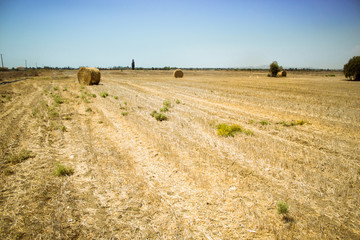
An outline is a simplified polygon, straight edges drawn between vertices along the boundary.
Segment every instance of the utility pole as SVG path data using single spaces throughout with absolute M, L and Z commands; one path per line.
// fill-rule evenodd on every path
M 27 70 L 27 60 L 25 60 L 25 67 Z
M 2 53 L 1 55 L 0 53 L 1 57 L 2 68 L 4 68 L 3 60 Z

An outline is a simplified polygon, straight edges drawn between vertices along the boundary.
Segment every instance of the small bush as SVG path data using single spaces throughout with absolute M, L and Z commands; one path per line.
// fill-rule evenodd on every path
M 118 98 L 118 96 L 113 96 L 115 97 L 113 98 L 117 100 Z
M 247 135 L 254 135 L 253 131 L 249 129 L 245 129 L 242 127 L 238 125 L 234 124 L 229 126 L 228 124 L 218 124 L 217 127 L 217 134 L 221 136 L 228 137 L 234 137 L 234 133 L 239 132 L 241 132 Z
M 169 100 L 166 100 L 163 102 L 163 106 L 169 108 L 171 108 L 171 102 Z
M 168 107 L 165 106 L 161 108 L 160 111 L 161 112 L 165 112 L 169 111 Z
M 123 116 L 127 116 L 128 114 L 128 112 L 122 112 L 121 115 Z
M 54 89 L 52 90 L 57 91 L 58 89 L 58 87 L 56 86 L 52 88 Z
M 74 172 L 74 171 L 71 167 L 67 167 L 63 165 L 59 164 L 57 164 L 55 168 L 54 175 L 57 176 L 69 176 L 73 174 Z
M 217 134 L 221 136 L 230 137 L 228 136 L 234 137 L 234 133 L 236 132 L 243 131 L 243 130 L 240 126 L 236 125 L 232 125 L 230 126 L 226 124 L 221 124 L 217 125 Z
M 90 95 L 94 98 L 96 98 L 96 94 L 92 94 Z
M 149 114 L 153 117 L 155 117 L 155 114 L 157 114 L 157 111 L 155 110 L 151 113 Z
M 176 104 L 180 104 L 180 100 L 176 99 Z
M 167 116 L 165 114 L 161 113 L 156 113 L 154 116 L 157 121 L 166 121 L 167 120 Z
M 67 88 L 65 87 L 64 86 L 63 91 L 67 91 Z
M 23 149 L 17 154 L 15 154 L 8 157 L 7 162 L 11 162 L 9 163 L 14 164 L 20 163 L 28 159 L 29 158 L 35 157 L 35 155 L 30 151 Z
M 64 125 L 60 127 L 62 128 L 60 129 L 62 132 L 66 132 L 66 127 Z
M 89 107 L 84 111 L 88 112 L 92 112 L 92 109 Z
M 108 94 L 107 92 L 104 92 L 100 93 L 100 96 L 104 98 L 105 98 L 109 95 Z
M 284 215 L 288 214 L 289 210 L 289 206 L 287 202 L 283 201 L 279 201 L 277 204 L 277 210 L 278 214 Z

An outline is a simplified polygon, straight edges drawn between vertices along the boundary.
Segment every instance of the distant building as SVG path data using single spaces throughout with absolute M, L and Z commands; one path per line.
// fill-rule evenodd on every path
M 16 68 L 18 69 L 17 70 L 21 71 L 25 71 L 25 67 L 20 66 Z

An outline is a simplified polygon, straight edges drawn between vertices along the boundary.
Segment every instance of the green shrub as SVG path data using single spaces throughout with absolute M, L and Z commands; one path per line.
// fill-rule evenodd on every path
M 236 124 L 230 125 L 230 126 L 227 124 L 218 124 L 217 127 L 217 134 L 221 136 L 228 137 L 234 137 L 234 133 L 239 132 L 241 132 L 247 135 L 254 135 L 253 131 L 248 129 L 244 129 L 244 128 Z
M 65 87 L 64 86 L 63 91 L 67 91 L 67 88 Z
M 60 127 L 62 128 L 60 129 L 62 132 L 66 132 L 66 127 L 64 125 Z
M 90 95 L 94 98 L 96 98 L 96 94 L 92 94 Z
M 115 97 L 113 98 L 117 100 L 118 98 L 118 96 L 113 96 Z
M 180 100 L 176 99 L 176 104 L 180 104 Z
M 107 92 L 104 92 L 100 93 L 100 96 L 104 98 L 105 98 L 109 95 L 108 94 Z
M 166 121 L 167 120 L 167 116 L 165 114 L 161 113 L 156 113 L 154 116 L 154 118 L 158 121 Z
M 58 87 L 56 86 L 52 88 L 54 89 L 52 90 L 57 91 L 58 89 Z
M 92 109 L 89 107 L 84 111 L 88 112 L 92 112 Z
M 171 102 L 169 100 L 166 100 L 163 102 L 163 106 L 169 108 L 171 108 Z
M 237 125 L 233 125 L 229 126 L 228 124 L 221 124 L 217 125 L 217 134 L 221 136 L 230 137 L 228 136 L 234 137 L 234 133 L 237 132 L 242 131 L 242 129 L 241 127 Z
M 157 114 L 157 111 L 155 110 L 151 113 L 149 114 L 153 117 L 155 117 L 155 114 Z
M 128 112 L 122 112 L 121 115 L 123 116 L 127 116 L 128 114 Z
M 169 111 L 168 107 L 164 106 L 160 109 L 160 112 L 165 112 Z
M 359 81 L 360 79 L 360 56 L 355 56 L 349 60 L 347 64 L 344 65 L 344 69 L 343 70 L 345 77 L 350 79 L 351 80 Z
M 73 174 L 74 172 L 74 170 L 70 167 L 65 166 L 60 164 L 56 164 L 54 174 L 56 176 L 69 176 Z
M 277 210 L 278 214 L 284 215 L 288 214 L 289 210 L 289 206 L 287 202 L 285 201 L 279 201 L 277 204 Z
M 271 63 L 270 66 L 270 73 L 272 77 L 276 77 L 278 72 L 282 71 L 282 66 L 279 66 L 277 62 L 275 61 Z

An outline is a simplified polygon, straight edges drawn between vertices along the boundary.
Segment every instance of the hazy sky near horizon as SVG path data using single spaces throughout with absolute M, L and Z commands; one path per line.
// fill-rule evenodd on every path
M 5 67 L 24 66 L 26 59 L 28 67 L 42 66 L 63 67 L 67 66 L 76 67 L 81 66 L 98 67 L 131 66 L 131 59 L 135 59 L 136 67 L 251 67 L 267 66 L 274 60 L 285 67 L 303 67 L 341 69 L 351 57 L 360 55 L 360 0 L 352 0 L 207 0 L 158 1 L 138 0 L 105 0 L 101 1 L 87 0 L 0 0 L 0 51 L 3 55 Z

